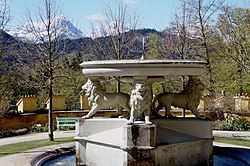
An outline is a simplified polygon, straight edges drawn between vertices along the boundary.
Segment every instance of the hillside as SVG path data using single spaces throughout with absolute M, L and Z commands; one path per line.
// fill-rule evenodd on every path
M 59 45 L 57 48 L 59 52 L 63 52 L 63 55 L 59 58 L 61 59 L 65 58 L 70 54 L 78 53 L 84 54 L 88 56 L 87 60 L 96 59 L 102 59 L 100 53 L 96 50 L 95 46 L 95 42 L 101 43 L 101 47 L 105 49 L 105 45 L 108 45 L 107 41 L 107 37 L 100 37 L 96 39 L 94 39 L 87 37 L 82 37 L 84 38 L 72 39 L 67 39 L 61 40 Z M 24 41 L 19 41 L 21 40 L 16 39 L 7 33 L 4 33 L 4 40 L 6 52 L 11 53 L 14 57 L 15 55 L 16 54 L 23 55 L 24 58 L 27 53 L 25 52 L 29 52 L 29 55 L 33 55 L 34 56 L 38 55 L 38 51 L 37 53 L 36 47 L 41 47 L 42 44 L 37 43 L 37 44 Z M 140 56 L 142 47 L 142 38 L 145 38 L 147 42 L 148 40 L 149 34 L 156 34 L 160 37 L 163 36 L 162 32 L 159 32 L 155 30 L 151 29 L 140 29 L 133 32 L 136 36 L 132 39 L 135 40 L 132 48 L 134 55 L 135 56 L 131 58 L 137 58 Z M 126 35 L 130 35 L 131 31 L 127 32 L 126 31 Z

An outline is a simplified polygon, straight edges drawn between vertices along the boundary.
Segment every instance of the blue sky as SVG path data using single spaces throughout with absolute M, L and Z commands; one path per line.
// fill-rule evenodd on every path
M 85 34 L 90 32 L 91 27 L 89 19 L 94 17 L 100 15 L 107 5 L 107 4 L 113 6 L 119 1 L 129 4 L 131 8 L 139 11 L 142 18 L 141 28 L 153 28 L 159 30 L 161 30 L 168 26 L 173 16 L 178 10 L 179 4 L 179 0 L 59 0 L 63 5 L 63 10 L 65 14 L 69 19 L 71 21 Z M 13 18 L 10 24 L 9 23 L 9 28 L 13 27 L 13 26 L 22 24 L 25 20 L 24 12 L 26 8 L 33 9 L 35 4 L 39 1 L 37 0 L 12 0 L 12 14 Z M 230 0 L 231 2 L 236 0 Z
M 142 19 L 141 27 L 146 28 L 152 28 L 160 30 L 166 27 L 171 20 L 175 11 L 178 6 L 178 0 L 122 0 L 124 3 L 128 3 L 132 10 L 138 10 Z M 107 5 L 113 5 L 117 4 L 118 0 L 60 0 L 63 4 L 64 12 L 67 17 L 81 30 L 85 33 L 89 32 L 91 27 L 90 23 L 89 18 L 100 15 Z M 34 5 L 39 0 L 12 0 L 12 11 L 13 19 L 9 25 L 9 29 L 10 28 L 16 25 L 22 24 L 22 22 L 25 22 L 25 16 L 24 12 L 26 8 L 32 9 Z

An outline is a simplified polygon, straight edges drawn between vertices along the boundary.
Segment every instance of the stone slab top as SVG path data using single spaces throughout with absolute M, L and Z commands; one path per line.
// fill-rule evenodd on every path
M 101 60 L 99 61 L 87 61 L 80 64 L 80 65 L 83 69 L 83 74 L 87 76 L 131 76 L 135 77 L 140 76 L 138 77 L 145 76 L 143 77 L 154 76 L 158 76 L 181 75 L 201 75 L 204 71 L 206 63 L 204 61 L 194 60 Z
M 206 64 L 204 61 L 196 60 L 191 60 L 173 59 L 164 59 L 160 60 L 159 59 L 155 60 L 108 60 L 90 61 L 86 61 L 81 63 L 80 66 L 85 68 L 88 67 L 98 66 L 109 65 L 124 65 L 128 66 L 132 64 L 141 65 L 150 65 L 155 64 L 162 65 L 160 64 L 164 65 L 168 64 L 168 65 L 187 64 L 205 65 Z

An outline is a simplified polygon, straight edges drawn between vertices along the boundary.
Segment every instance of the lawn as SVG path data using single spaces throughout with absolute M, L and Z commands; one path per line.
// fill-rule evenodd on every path
M 248 140 L 235 139 L 231 138 L 219 137 L 213 137 L 216 139 L 214 141 L 216 142 L 220 142 L 230 144 L 238 145 L 243 146 L 250 147 L 250 141 Z
M 69 142 L 73 142 L 74 140 L 74 138 L 58 138 L 54 140 L 56 141 L 42 140 L 40 140 L 25 142 L 18 143 L 7 145 L 0 146 L 0 157 L 2 157 L 8 155 L 14 154 L 29 150 L 41 147 L 54 145 L 59 144 L 67 143 Z
M 18 153 L 29 150 L 41 147 L 48 146 L 66 143 L 75 141 L 74 140 L 74 138 L 58 138 L 54 140 L 56 141 L 43 140 L 39 140 L 26 142 L 17 143 L 8 145 L 0 146 L 0 157 Z M 219 142 L 231 144 L 245 146 L 250 147 L 250 141 L 246 140 L 235 139 L 222 137 L 215 137 L 215 142 Z

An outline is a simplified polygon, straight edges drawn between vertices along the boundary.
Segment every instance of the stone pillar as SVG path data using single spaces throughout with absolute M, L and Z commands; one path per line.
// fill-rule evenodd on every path
M 198 119 L 167 119 L 155 120 L 153 121 L 154 125 L 147 125 L 137 122 L 132 125 L 127 125 L 127 119 L 122 119 L 111 118 L 109 119 L 82 119 L 77 122 L 76 129 L 76 158 L 77 166 L 82 165 L 108 166 L 112 165 L 127 166 L 135 166 L 133 165 L 148 166 L 183 165 L 187 166 L 196 165 L 205 165 L 210 166 L 213 162 L 213 158 L 212 154 L 213 150 L 212 122 Z
M 82 126 L 84 122 L 84 119 L 78 119 L 80 120 L 76 121 L 76 133 L 75 142 L 76 148 L 75 146 L 76 150 L 76 166 L 86 165 L 86 142 L 83 138 L 84 134 L 81 130 Z
M 138 124 L 134 124 L 132 125 L 125 125 L 123 128 L 123 142 L 124 146 L 123 148 L 126 153 L 127 151 L 127 158 L 124 158 L 124 166 L 144 165 L 148 165 L 149 166 L 154 165 L 154 155 L 152 154 L 155 146 L 155 126 L 153 125 Z

